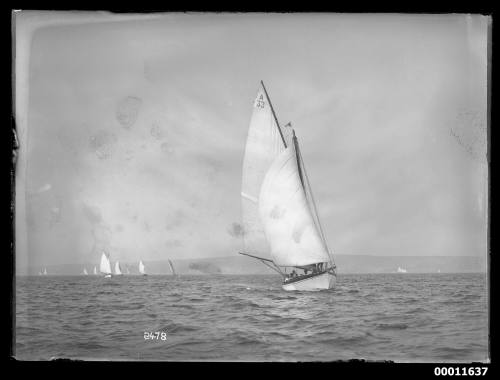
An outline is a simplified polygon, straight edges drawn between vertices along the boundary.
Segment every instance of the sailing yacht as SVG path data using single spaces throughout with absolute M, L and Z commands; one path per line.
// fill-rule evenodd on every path
M 88 273 L 85 267 L 83 270 L 83 275 L 88 275 Z
M 112 277 L 111 264 L 109 259 L 105 252 L 103 251 L 102 253 L 100 265 L 100 272 L 105 275 L 103 276 L 106 278 L 110 278 Z
M 121 269 L 120 266 L 119 261 L 116 261 L 115 266 L 115 275 L 122 275 Z
M 326 240 L 318 215 L 296 135 L 289 122 L 284 128 L 280 126 L 263 82 L 261 82 L 253 108 L 244 155 L 241 190 L 244 252 L 239 253 L 257 259 L 281 275 L 283 279 L 282 288 L 286 290 L 313 290 L 332 289 L 336 282 L 336 266 Z
M 407 270 L 403 268 L 399 267 L 398 266 L 397 273 L 407 273 Z
M 47 272 L 47 270 L 45 267 L 42 274 L 45 275 L 49 274 Z
M 97 269 L 95 265 L 94 268 L 93 274 L 95 275 L 99 274 L 97 272 Z
M 178 277 L 178 276 L 175 271 L 172 261 L 169 258 L 168 260 L 169 264 L 172 274 L 174 277 Z
M 143 260 L 140 260 L 139 265 L 139 273 L 145 276 L 148 275 L 145 272 L 145 267 L 142 261 Z

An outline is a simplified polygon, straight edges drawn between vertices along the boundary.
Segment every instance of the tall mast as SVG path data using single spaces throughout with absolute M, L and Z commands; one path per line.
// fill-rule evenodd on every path
M 297 162 L 299 169 L 299 173 L 302 182 L 302 173 L 305 177 L 305 184 L 307 185 L 307 189 L 310 195 L 311 201 L 313 208 L 314 215 L 316 218 L 320 233 L 327 252 L 329 256 L 331 265 L 335 267 L 334 261 L 329 249 L 328 245 L 319 217 L 317 210 L 316 204 L 314 198 L 305 167 L 299 147 L 298 140 L 295 135 L 295 133 L 293 130 L 293 139 L 297 154 Z M 304 181 L 302 183 L 305 191 Z
M 264 84 L 262 80 L 261 79 L 261 84 L 264 90 L 266 97 L 268 101 L 274 118 L 279 132 L 283 143 L 286 149 L 287 146 L 282 132 L 280 126 L 275 112 L 268 94 Z

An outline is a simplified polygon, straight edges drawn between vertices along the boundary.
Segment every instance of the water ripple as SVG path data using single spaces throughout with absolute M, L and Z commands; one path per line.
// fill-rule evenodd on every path
M 284 292 L 277 276 L 184 276 L 179 282 L 160 276 L 149 276 L 146 280 L 138 276 L 125 276 L 107 281 L 95 276 L 51 277 L 18 277 L 16 285 L 16 358 L 37 360 L 57 357 L 144 360 L 346 360 L 356 358 L 372 360 L 419 361 L 449 360 L 469 362 L 486 360 L 488 343 L 488 302 L 485 274 L 456 274 L 393 276 L 395 275 L 339 275 L 338 286 L 333 291 L 317 292 Z M 164 332 L 163 339 L 144 339 L 144 332 Z

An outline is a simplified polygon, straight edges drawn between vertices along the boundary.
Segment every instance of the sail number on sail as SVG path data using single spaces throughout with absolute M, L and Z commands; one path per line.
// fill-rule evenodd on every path
M 256 101 L 255 107 L 260 108 L 264 108 L 265 106 L 264 95 L 262 94 L 259 95 L 261 96 L 257 98 Z

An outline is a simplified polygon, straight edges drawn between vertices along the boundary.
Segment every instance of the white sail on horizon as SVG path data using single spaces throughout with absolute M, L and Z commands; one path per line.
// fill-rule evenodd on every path
M 169 264 L 171 269 L 172 275 L 176 276 L 176 274 L 173 264 L 169 258 L 168 260 Z
M 99 274 L 97 272 L 97 268 L 95 265 L 94 268 L 93 274 L 95 275 Z
M 141 274 L 145 274 L 145 267 L 142 261 L 143 260 L 140 260 L 139 265 L 139 271 Z
M 285 148 L 281 135 L 264 88 L 261 84 L 253 105 L 253 111 L 249 127 L 243 164 L 241 197 L 242 203 L 243 239 L 245 252 L 259 255 L 264 257 L 269 256 L 269 246 L 259 214 L 258 202 L 261 186 L 267 171 L 276 158 Z
M 329 256 L 320 233 L 317 228 L 305 194 L 305 190 L 300 177 L 297 155 L 294 144 L 290 144 L 276 159 L 268 170 L 263 182 L 259 198 L 259 212 L 271 250 L 271 254 L 276 265 L 281 266 L 298 266 L 329 261 Z
M 120 275 L 122 274 L 120 266 L 119 261 L 116 261 L 115 266 L 115 273 L 116 275 Z
M 112 273 L 111 268 L 111 264 L 109 259 L 106 255 L 105 252 L 103 252 L 101 257 L 100 268 L 100 272 L 104 274 L 110 274 Z
M 85 267 L 83 270 L 83 275 L 88 275 L 88 273 Z
M 44 270 L 42 274 L 45 275 L 47 275 L 47 270 L 45 267 Z

